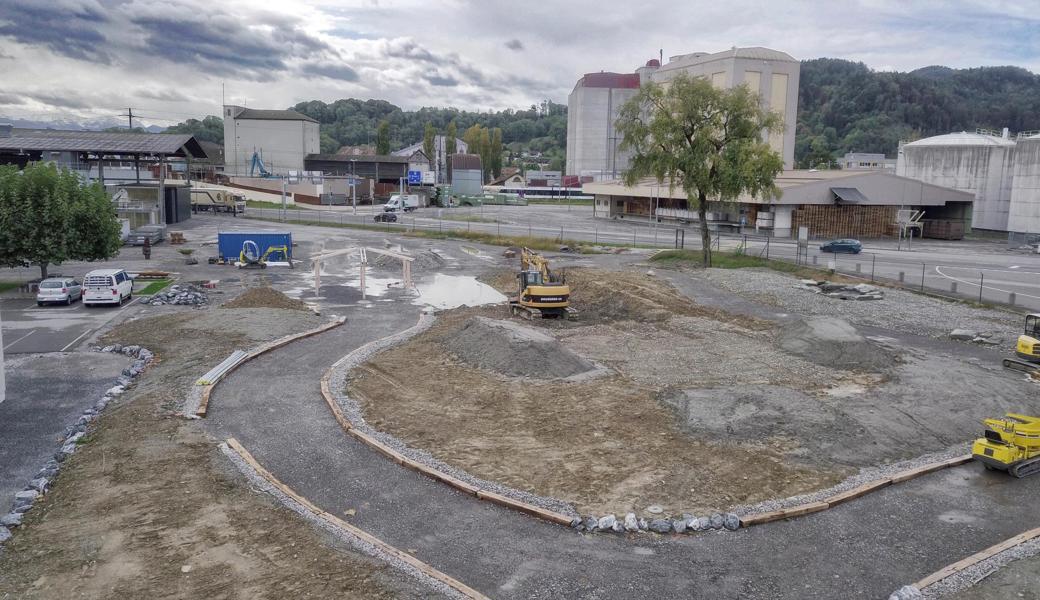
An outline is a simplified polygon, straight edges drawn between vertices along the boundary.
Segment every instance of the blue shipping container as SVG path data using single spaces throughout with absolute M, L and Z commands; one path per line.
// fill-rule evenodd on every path
M 292 237 L 290 232 L 218 232 L 218 253 L 221 259 L 228 260 L 238 260 L 244 241 L 251 240 L 256 243 L 261 255 L 273 246 L 286 246 L 289 252 L 288 260 L 292 260 Z M 272 255 L 271 260 L 281 260 L 280 256 L 276 257 Z

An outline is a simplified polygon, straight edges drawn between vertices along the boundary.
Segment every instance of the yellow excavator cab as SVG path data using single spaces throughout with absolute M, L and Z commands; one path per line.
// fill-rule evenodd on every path
M 521 269 L 518 275 L 518 295 L 510 300 L 513 313 L 529 318 L 540 317 L 551 318 L 567 316 L 569 303 L 570 289 L 562 274 L 557 274 L 550 270 L 548 262 L 545 258 L 525 247 L 520 252 Z
M 1016 355 L 1025 360 L 1036 363 L 1040 363 L 1040 314 L 1031 314 L 1026 316 L 1025 327 L 1024 333 L 1018 338 L 1016 346 Z
M 987 428 L 984 433 L 984 437 L 978 439 L 974 442 L 972 450 L 973 458 L 985 464 L 987 468 L 1004 470 L 1016 477 L 1023 477 L 1040 471 L 1040 418 L 1020 414 L 1008 413 L 1004 419 L 987 419 L 983 422 Z

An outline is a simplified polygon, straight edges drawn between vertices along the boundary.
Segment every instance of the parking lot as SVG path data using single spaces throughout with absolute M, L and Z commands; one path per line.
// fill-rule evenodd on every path
M 97 307 L 85 308 L 80 301 L 69 306 L 55 305 L 37 306 L 34 296 L 0 298 L 0 314 L 3 324 L 3 349 L 5 354 L 17 354 L 71 351 L 92 337 L 93 333 L 115 319 L 125 317 L 127 312 L 138 308 L 136 298 L 119 307 Z

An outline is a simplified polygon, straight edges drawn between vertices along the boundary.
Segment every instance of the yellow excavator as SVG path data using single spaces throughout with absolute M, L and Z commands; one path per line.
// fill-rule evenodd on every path
M 983 422 L 987 427 L 983 437 L 974 442 L 972 450 L 973 458 L 983 463 L 987 469 L 1003 470 L 1016 477 L 1023 477 L 1040 472 L 1040 418 L 1010 413 L 1004 419 L 987 419 Z
M 509 299 L 513 315 L 523 316 L 529 319 L 538 318 L 565 318 L 568 314 L 570 288 L 566 283 L 564 275 L 551 272 L 547 259 L 525 247 L 520 252 L 520 271 L 518 275 L 518 295 Z
M 1015 352 L 1017 358 L 1007 358 L 1003 360 L 1003 367 L 1031 373 L 1040 372 L 1040 313 L 1026 315 L 1024 333 L 1018 337 Z

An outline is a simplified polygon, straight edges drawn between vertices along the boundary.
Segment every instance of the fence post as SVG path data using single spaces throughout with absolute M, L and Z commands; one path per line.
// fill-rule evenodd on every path
M 1009 304 L 1013 307 L 1016 303 L 1016 298 L 1017 300 L 1016 293 L 1014 292 L 1010 292 L 1009 295 Z
M 767 237 L 765 253 L 766 255 L 766 260 L 769 260 L 770 244 L 771 237 Z
M 984 273 L 980 272 L 979 295 L 979 303 L 983 303 L 984 277 Z
M 925 286 L 925 276 L 926 264 L 922 262 L 922 268 L 921 287 L 920 286 L 921 291 L 923 291 Z
M 876 255 L 872 255 L 872 265 L 871 278 L 871 282 L 874 282 L 875 280 L 876 257 Z
M 957 292 L 957 282 L 955 281 L 951 281 L 951 293 L 956 294 Z
M 812 263 L 814 266 L 818 264 L 818 257 L 817 255 L 813 255 L 812 259 Z
M 597 225 L 594 229 L 594 243 L 597 244 L 598 244 L 598 227 Z
M 898 279 L 900 283 L 904 283 L 905 281 L 905 273 L 904 271 L 900 271 L 898 277 Z
M 856 268 L 856 273 L 861 273 L 861 263 L 857 262 L 855 266 Z
M 633 227 L 633 247 L 636 243 L 636 231 Z

